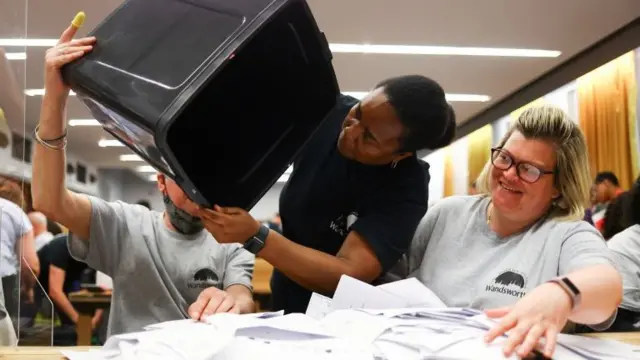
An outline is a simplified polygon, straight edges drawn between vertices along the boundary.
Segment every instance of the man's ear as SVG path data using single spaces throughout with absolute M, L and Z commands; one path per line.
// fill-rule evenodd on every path
M 166 189 L 166 182 L 165 175 L 160 173 L 158 173 L 157 176 L 157 186 L 159 190 L 161 193 L 165 193 Z

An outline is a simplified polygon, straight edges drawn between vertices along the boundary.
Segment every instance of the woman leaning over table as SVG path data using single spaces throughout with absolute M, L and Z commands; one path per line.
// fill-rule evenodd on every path
M 504 345 L 505 356 L 517 351 L 520 356 L 527 355 L 541 339 L 545 343 L 544 352 L 548 357 L 553 353 L 557 335 L 568 321 L 586 325 L 597 330 L 604 330 L 612 323 L 622 296 L 621 277 L 613 264 L 611 256 L 599 232 L 582 220 L 585 206 L 589 198 L 590 178 L 585 140 L 579 128 L 562 110 L 547 105 L 526 110 L 512 125 L 497 147 L 492 149 L 491 157 L 477 181 L 479 195 L 450 197 L 441 201 L 431 208 L 420 223 L 408 255 L 409 273 L 434 291 L 449 306 L 482 309 L 492 318 L 501 318 L 485 338 L 488 343 L 508 331 L 508 338 Z

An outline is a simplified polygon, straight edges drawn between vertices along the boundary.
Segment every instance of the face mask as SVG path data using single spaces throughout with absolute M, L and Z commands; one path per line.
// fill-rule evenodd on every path
M 176 229 L 180 233 L 187 235 L 192 235 L 197 233 L 204 229 L 204 226 L 201 219 L 191 215 L 176 206 L 167 194 L 163 194 L 163 198 L 167 214 L 171 223 Z

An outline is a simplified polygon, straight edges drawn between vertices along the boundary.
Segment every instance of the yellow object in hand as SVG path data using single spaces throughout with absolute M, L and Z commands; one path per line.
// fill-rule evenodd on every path
M 74 27 L 79 28 L 82 26 L 85 20 L 86 16 L 84 12 L 83 11 L 79 11 L 74 18 L 71 23 Z

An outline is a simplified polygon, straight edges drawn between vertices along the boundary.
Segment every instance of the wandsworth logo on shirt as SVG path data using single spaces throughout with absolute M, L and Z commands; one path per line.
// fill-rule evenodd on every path
M 219 278 L 215 271 L 211 269 L 207 268 L 202 268 L 195 272 L 193 276 L 193 279 L 188 281 L 187 286 L 190 288 L 201 288 L 201 289 L 210 287 L 216 285 L 219 279 Z
M 526 287 L 526 277 L 521 273 L 512 269 L 507 269 L 502 272 L 489 284 L 485 286 L 485 291 L 490 292 L 503 294 L 520 298 L 527 294 L 524 290 Z
M 350 230 L 351 226 L 357 221 L 358 217 L 358 212 L 350 212 L 348 216 L 341 215 L 330 223 L 329 227 L 335 232 L 339 234 L 343 237 L 347 235 Z

